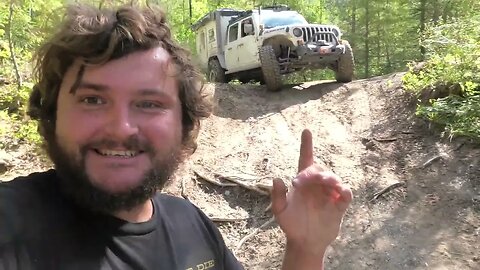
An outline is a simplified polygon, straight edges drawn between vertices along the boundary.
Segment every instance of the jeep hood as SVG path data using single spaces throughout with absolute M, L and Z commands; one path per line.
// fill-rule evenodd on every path
M 282 31 L 287 31 L 287 27 L 289 31 L 290 31 L 295 28 L 301 28 L 299 29 L 306 28 L 314 28 L 318 29 L 319 32 L 334 32 L 334 34 L 336 34 L 338 38 L 340 38 L 342 34 L 340 30 L 337 26 L 333 25 L 319 24 L 290 24 L 292 25 L 287 25 L 269 28 L 264 30 L 262 34 L 265 34 Z M 336 30 L 337 32 L 333 31 Z

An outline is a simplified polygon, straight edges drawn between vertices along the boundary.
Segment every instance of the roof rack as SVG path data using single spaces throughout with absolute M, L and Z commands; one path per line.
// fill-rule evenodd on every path
M 245 11 L 241 10 L 237 10 L 229 8 L 221 8 L 212 11 L 203 16 L 203 17 L 189 27 L 194 31 L 198 30 L 201 26 L 205 25 L 206 23 L 210 21 L 215 20 L 216 16 L 237 16 L 245 12 Z
M 269 6 L 261 7 L 261 9 L 265 9 L 277 11 L 284 11 L 291 10 L 289 6 L 285 5 L 272 5 L 274 6 Z

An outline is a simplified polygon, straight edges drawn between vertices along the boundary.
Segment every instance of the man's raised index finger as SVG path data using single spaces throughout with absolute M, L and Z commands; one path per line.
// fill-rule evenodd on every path
M 300 172 L 310 166 L 313 165 L 314 161 L 313 156 L 313 149 L 312 134 L 310 130 L 306 129 L 304 129 L 301 136 L 301 140 L 300 153 L 298 165 L 298 172 Z

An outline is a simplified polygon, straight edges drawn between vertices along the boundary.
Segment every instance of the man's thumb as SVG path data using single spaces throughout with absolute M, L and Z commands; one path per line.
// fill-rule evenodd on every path
M 273 187 L 271 193 L 272 209 L 273 215 L 277 215 L 284 211 L 287 206 L 287 202 L 286 198 L 287 188 L 283 180 L 277 178 L 273 180 Z

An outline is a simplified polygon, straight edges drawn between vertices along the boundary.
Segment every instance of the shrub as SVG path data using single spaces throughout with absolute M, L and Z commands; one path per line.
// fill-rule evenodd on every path
M 418 115 L 445 126 L 446 131 L 450 136 L 459 135 L 471 137 L 480 140 L 480 30 L 480 16 L 461 20 L 457 20 L 451 23 L 436 26 L 432 25 L 428 26 L 422 38 L 422 44 L 426 49 L 427 61 L 419 68 L 419 64 L 411 64 L 409 71 L 403 78 L 404 88 L 415 93 L 420 97 L 434 92 L 442 87 L 447 88 L 446 95 L 441 98 L 432 100 L 427 103 L 419 103 L 417 111 Z M 452 88 L 459 88 L 460 91 L 452 91 Z M 437 96 L 429 96 L 435 98 Z

